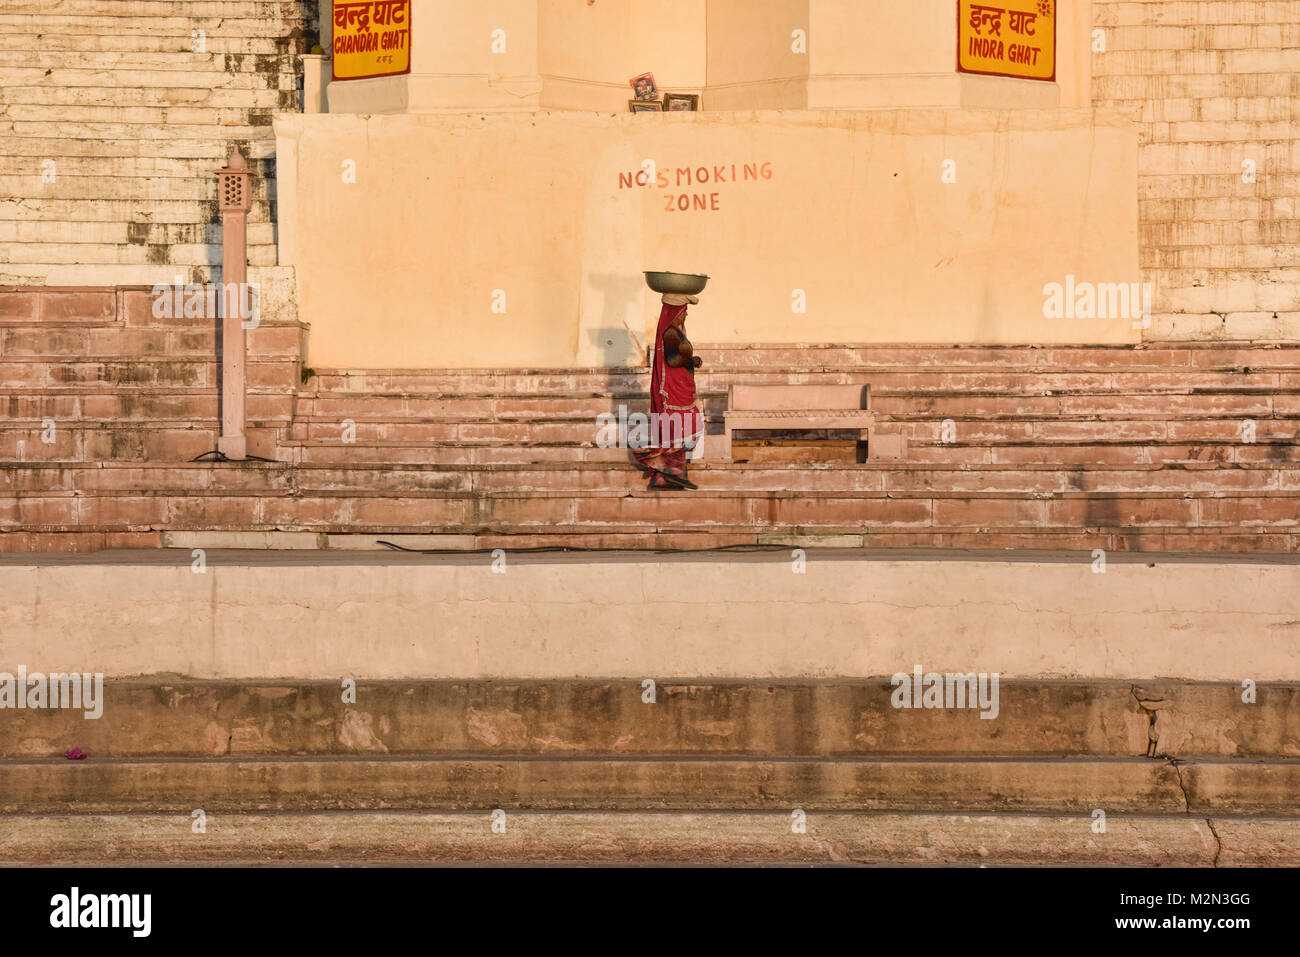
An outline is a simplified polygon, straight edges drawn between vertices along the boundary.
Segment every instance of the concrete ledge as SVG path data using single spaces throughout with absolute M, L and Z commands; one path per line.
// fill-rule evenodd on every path
M 1099 808 L 1110 814 L 1167 814 L 1198 813 L 1294 815 L 1300 763 L 1239 762 L 1187 767 L 1147 760 L 973 759 L 808 760 L 584 758 L 556 756 L 547 758 L 296 758 L 67 762 L 6 762 L 0 813 L 186 813 L 198 806 L 210 812 L 349 810 L 470 810 L 495 807 L 532 810 L 727 810 L 801 807 L 807 810 L 1079 813 L 1086 815 Z
M 165 673 L 201 678 L 391 679 L 404 678 L 637 678 L 688 675 L 698 679 L 871 677 L 912 670 L 998 673 L 1005 678 L 1183 678 L 1204 681 L 1292 682 L 1300 673 L 1300 564 L 1267 562 L 1111 563 L 1098 575 L 1085 555 L 1070 561 L 1011 561 L 835 559 L 775 552 L 671 562 L 660 556 L 607 560 L 599 554 L 573 553 L 549 562 L 531 562 L 506 554 L 504 566 L 485 553 L 454 562 L 384 559 L 289 551 L 282 563 L 228 561 L 211 551 L 200 574 L 183 551 L 174 565 L 85 564 L 13 559 L 0 565 L 0 668 L 103 673 L 110 677 Z
M 1300 685 L 1259 685 L 1255 703 L 1245 703 L 1234 684 L 1013 681 L 1000 682 L 998 719 L 986 720 L 970 709 L 894 709 L 889 682 L 696 681 L 657 680 L 655 704 L 645 703 L 641 681 L 361 682 L 354 703 L 343 703 L 338 682 L 276 684 L 191 682 L 162 678 L 151 681 L 109 681 L 104 685 L 102 717 L 90 721 L 75 709 L 0 710 L 0 758 L 60 758 L 69 747 L 79 746 L 95 760 L 116 757 L 252 757 L 276 755 L 447 755 L 501 757 L 534 755 L 715 757 L 1048 756 L 1230 758 L 1235 760 L 1300 758 Z
M 0 816 L 0 859 L 9 865 L 195 862 L 463 862 L 814 863 L 1008 865 L 1205 866 L 1235 864 L 1294 866 L 1300 864 L 1300 820 L 1108 816 L 1106 834 L 1094 834 L 1091 816 L 1066 816 L 846 813 L 809 813 L 804 834 L 792 833 L 791 811 L 691 813 L 657 812 L 505 813 L 506 833 L 493 833 L 489 808 L 475 813 L 369 812 L 263 815 L 208 815 L 205 834 L 193 834 L 191 815 L 73 816 Z

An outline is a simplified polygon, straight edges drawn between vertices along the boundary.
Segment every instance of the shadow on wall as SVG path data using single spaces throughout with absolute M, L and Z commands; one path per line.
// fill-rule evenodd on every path
M 628 323 L 627 316 L 635 314 L 642 301 L 642 277 L 639 272 L 632 274 L 594 274 L 586 276 L 586 284 L 601 296 L 601 318 L 598 327 L 586 329 L 589 343 L 578 343 L 582 353 L 599 353 L 599 364 L 607 366 L 626 366 L 630 360 L 639 365 L 646 346 L 640 333 Z

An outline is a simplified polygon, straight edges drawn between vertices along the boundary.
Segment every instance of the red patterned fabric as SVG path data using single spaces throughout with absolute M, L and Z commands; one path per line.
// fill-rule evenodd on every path
M 643 469 L 655 468 L 685 475 L 687 451 L 695 445 L 703 431 L 703 417 L 696 403 L 696 390 L 693 366 L 677 367 L 668 365 L 664 337 L 680 316 L 684 319 L 687 307 L 664 304 L 657 325 L 650 392 L 651 424 L 650 445 L 634 451 L 634 458 Z

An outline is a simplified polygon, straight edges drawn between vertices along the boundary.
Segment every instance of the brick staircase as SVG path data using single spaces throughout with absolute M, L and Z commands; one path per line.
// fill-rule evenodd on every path
M 1139 347 L 737 346 L 701 344 L 701 391 L 715 421 L 730 383 L 869 381 L 881 422 L 908 435 L 909 460 L 858 463 L 851 457 L 759 441 L 738 449 L 736 463 L 706 460 L 694 472 L 702 489 L 690 494 L 649 493 L 621 450 L 596 447 L 597 414 L 645 408 L 646 374 L 635 369 L 365 371 L 303 369 L 304 325 L 270 320 L 249 333 L 251 451 L 275 462 L 236 465 L 189 461 L 217 444 L 217 345 L 212 321 L 153 318 L 148 289 L 54 292 L 15 288 L 0 294 L 0 397 L 8 411 L 0 439 L 0 486 L 10 495 L 0 515 L 0 550 L 86 550 L 113 545 L 156 546 L 176 532 L 308 532 L 327 536 L 420 534 L 425 547 L 709 547 L 797 542 L 850 545 L 1289 552 L 1297 547 L 1300 483 L 1294 440 L 1300 424 L 1300 345 L 1155 343 Z
M 1258 705 L 1241 705 L 1236 685 L 1207 682 L 1015 681 L 1001 685 L 999 720 L 985 721 L 974 710 L 894 710 L 888 680 L 659 682 L 655 704 L 645 704 L 637 680 L 360 682 L 355 705 L 341 703 L 337 682 L 212 682 L 162 678 L 107 683 L 102 719 L 87 721 L 71 710 L 16 711 L 0 727 L 0 751 L 8 783 L 0 800 L 0 846 L 6 861 L 40 863 L 207 861 L 846 861 L 878 863 L 1212 865 L 1298 864 L 1294 794 L 1300 779 L 1296 686 L 1261 686 Z M 791 829 L 793 810 L 806 813 L 806 834 Z M 67 762 L 61 752 L 76 745 L 91 757 Z M 491 813 L 504 811 L 505 833 L 493 833 Z M 196 808 L 206 816 L 204 833 L 192 830 Z M 1106 812 L 1105 831 L 1095 829 L 1097 808 Z
M 223 166 L 233 144 L 241 148 L 253 171 L 253 204 L 249 216 L 249 263 L 264 281 L 276 274 L 274 137 L 270 125 L 274 112 L 301 109 L 299 56 L 317 41 L 317 0 L 8 0 L 0 9 L 0 191 L 10 199 L 0 203 L 0 284 L 83 286 L 138 283 L 205 282 L 219 278 L 220 241 L 214 170 Z

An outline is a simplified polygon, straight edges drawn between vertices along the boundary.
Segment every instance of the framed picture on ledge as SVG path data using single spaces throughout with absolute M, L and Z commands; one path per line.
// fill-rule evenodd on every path
M 665 93 L 664 98 L 664 112 L 699 111 L 699 94 L 679 94 Z
M 630 84 L 634 90 L 635 98 L 642 101 L 656 101 L 659 95 L 653 73 L 645 73 L 630 79 Z
M 647 112 L 664 112 L 664 104 L 657 100 L 646 101 L 642 100 L 633 99 L 628 101 L 630 111 L 634 113 Z

